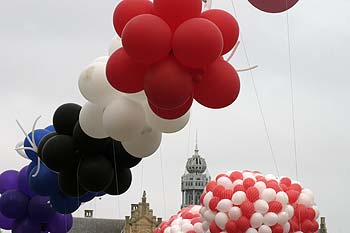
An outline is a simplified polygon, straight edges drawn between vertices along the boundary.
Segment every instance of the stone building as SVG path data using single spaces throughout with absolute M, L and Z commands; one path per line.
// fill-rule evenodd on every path
M 153 215 L 153 211 L 150 206 L 147 202 L 145 190 L 142 197 L 142 201 L 137 204 L 131 204 L 131 215 L 125 217 L 125 220 L 119 219 L 101 219 L 93 218 L 93 210 L 85 210 L 85 218 L 74 218 L 73 228 L 68 232 L 73 233 L 153 233 L 153 229 L 157 227 L 163 220 Z
M 206 185 L 211 179 L 207 169 L 207 165 L 205 159 L 199 155 L 198 143 L 196 142 L 194 153 L 191 158 L 188 159 L 186 165 L 186 170 L 184 174 L 181 178 L 182 203 L 181 208 L 186 207 L 190 205 L 199 205 L 200 197 Z

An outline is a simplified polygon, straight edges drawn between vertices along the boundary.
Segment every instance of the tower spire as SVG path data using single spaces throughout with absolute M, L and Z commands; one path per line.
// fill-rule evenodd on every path
M 199 150 L 198 147 L 198 130 L 196 130 L 196 138 L 195 151 L 195 155 L 198 155 Z

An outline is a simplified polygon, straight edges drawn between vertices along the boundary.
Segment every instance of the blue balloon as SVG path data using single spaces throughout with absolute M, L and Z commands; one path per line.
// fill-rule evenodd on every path
M 56 132 L 56 131 L 53 125 L 51 125 L 45 128 L 45 130 L 47 130 L 51 132 Z
M 26 176 L 27 174 L 27 179 L 29 183 L 29 178 L 30 172 L 31 172 L 33 168 L 37 166 L 37 163 L 33 162 L 31 162 L 28 166 L 27 172 Z
M 103 191 L 99 192 L 96 194 L 96 197 L 100 197 L 105 195 L 106 193 Z
M 44 163 L 41 163 L 40 167 L 40 171 L 36 177 L 33 177 L 33 175 L 36 171 L 37 170 L 37 166 L 34 167 L 31 171 L 29 177 L 29 184 L 32 190 L 39 195 L 44 196 L 49 196 L 58 193 L 60 189 L 59 190 L 58 178 L 58 174 L 49 169 Z
M 50 131 L 43 129 L 38 129 L 34 131 L 34 139 L 35 139 L 33 143 L 38 147 L 40 142 L 43 137 L 50 133 Z M 29 150 L 25 150 L 25 152 L 29 159 L 30 159 L 35 162 L 36 160 L 37 162 L 37 153 L 36 153 L 33 151 Z M 31 147 L 32 149 L 32 146 L 29 141 L 27 137 L 26 137 L 24 141 L 24 147 Z M 28 136 L 32 141 L 32 132 L 28 134 Z
M 78 198 L 80 202 L 86 202 L 90 201 L 95 198 L 97 193 L 92 192 L 88 192 L 86 193 L 80 197 Z
M 62 214 L 67 214 L 72 213 L 79 208 L 79 207 L 81 203 L 78 199 L 78 198 L 69 197 L 60 192 L 50 196 L 50 202 L 53 208 L 58 212 Z

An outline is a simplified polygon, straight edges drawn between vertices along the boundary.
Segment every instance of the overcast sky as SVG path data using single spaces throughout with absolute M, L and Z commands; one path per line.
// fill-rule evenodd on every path
M 38 125 L 42 127 L 51 123 L 52 114 L 59 105 L 66 102 L 85 103 L 80 95 L 77 82 L 81 70 L 97 57 L 106 55 L 111 40 L 115 33 L 112 24 L 112 13 L 118 1 L 46 0 L 13 0 L 0 2 L 0 98 L 1 114 L 0 129 L 2 134 L 0 143 L 1 155 L 0 171 L 11 169 L 19 169 L 29 162 L 16 154 L 13 148 L 23 137 L 15 123 L 16 118 L 29 130 L 35 118 L 39 115 L 44 116 Z M 349 80 L 350 2 L 345 0 L 301 0 L 289 13 L 292 67 L 295 95 L 297 161 L 299 166 L 299 180 L 307 187 L 313 190 L 322 216 L 326 216 L 329 232 L 347 232 L 350 190 L 347 171 L 350 167 L 350 139 Z M 155 214 L 167 218 L 178 211 L 181 204 L 180 177 L 185 170 L 186 158 L 192 154 L 195 141 L 195 131 L 198 130 L 200 154 L 206 158 L 211 175 L 235 169 L 249 169 L 276 174 L 249 72 L 240 74 L 242 86 L 239 98 L 232 106 L 222 110 L 211 110 L 195 104 L 192 112 L 191 123 L 179 133 L 164 136 L 161 147 L 164 173 L 164 196 L 162 185 L 161 161 L 159 151 L 133 170 L 133 182 L 129 191 L 120 197 L 105 197 L 101 200 L 96 200 L 80 208 L 75 216 L 81 216 L 85 208 L 94 208 L 96 217 L 111 218 L 122 218 L 130 213 L 130 204 L 139 202 L 141 195 L 141 189 L 145 189 Z M 260 66 L 253 73 L 280 174 L 296 178 L 295 160 L 293 155 L 292 128 L 286 14 L 267 14 L 254 9 L 247 0 L 236 1 L 238 18 L 250 62 Z M 248 67 L 242 45 L 231 63 L 238 68 Z M 233 12 L 228 0 L 214 0 L 213 6 Z

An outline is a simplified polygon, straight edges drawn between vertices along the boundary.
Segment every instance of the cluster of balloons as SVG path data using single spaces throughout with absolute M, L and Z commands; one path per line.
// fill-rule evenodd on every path
M 0 191 L 1 195 L 0 200 L 0 228 L 7 230 L 12 230 L 13 233 L 44 233 L 48 232 L 55 233 L 67 233 L 71 228 L 73 223 L 72 214 L 59 214 L 53 207 L 49 197 L 37 195 L 30 187 L 28 180 L 28 165 L 20 170 L 20 172 L 13 170 L 4 171 L 0 176 Z
M 233 16 L 222 10 L 208 10 L 202 13 L 202 0 L 186 0 L 157 0 L 153 2 L 146 0 L 122 0 L 115 10 L 113 20 L 117 34 L 113 41 L 109 52 L 110 56 L 98 58 L 82 71 L 79 80 L 79 90 L 88 102 L 84 105 L 79 118 L 80 125 L 83 131 L 92 138 L 100 139 L 109 137 L 121 142 L 125 150 L 133 156 L 143 158 L 152 155 L 158 148 L 161 142 L 162 133 L 173 133 L 179 131 L 188 123 L 193 99 L 210 108 L 223 108 L 233 103 L 239 94 L 240 82 L 236 70 L 221 57 L 230 51 L 237 42 L 239 34 L 239 25 Z
M 124 150 L 121 143 L 110 138 L 98 139 L 89 137 L 81 128 L 79 122 L 79 117 L 82 107 L 76 104 L 69 103 L 59 106 L 53 115 L 53 123 L 56 133 L 48 135 L 40 142 L 38 150 L 38 155 L 44 163 L 55 176 L 53 179 L 59 178 L 56 181 L 59 195 L 54 195 L 54 200 L 60 201 L 66 195 L 72 208 L 68 211 L 75 211 L 79 206 L 81 201 L 87 198 L 89 201 L 97 195 L 102 195 L 105 193 L 112 195 L 119 195 L 127 191 L 131 184 L 132 176 L 130 168 L 138 164 L 142 159 L 133 157 Z M 42 179 L 49 179 L 49 176 L 44 174 L 46 169 L 40 168 L 38 176 L 33 178 L 41 177 L 42 172 Z M 49 195 L 53 194 L 50 191 Z
M 201 206 L 197 205 L 192 205 L 194 206 L 189 206 L 182 209 L 175 215 L 171 216 L 169 220 L 168 221 L 164 221 L 160 224 L 159 228 L 154 229 L 154 233 L 203 233 L 203 230 L 201 221 L 200 216 L 200 212 Z
M 212 233 L 218 233 L 224 231 L 231 233 L 245 232 L 248 233 L 279 233 L 298 232 L 309 233 L 317 232 L 318 228 L 317 218 L 319 214 L 314 201 L 314 196 L 311 190 L 304 188 L 297 182 L 293 181 L 289 177 L 278 178 L 273 175 L 268 175 L 264 176 L 259 172 L 241 171 L 235 171 L 218 175 L 215 180 L 209 182 L 206 187 L 204 192 L 201 197 L 201 203 L 204 207 L 200 210 L 203 221 L 203 227 L 205 231 L 209 230 Z
M 314 196 L 311 190 L 304 188 L 297 182 L 287 177 L 278 178 L 270 174 L 265 176 L 259 172 L 246 171 L 235 171 L 224 174 L 219 174 L 216 179 L 209 182 L 200 198 L 200 208 L 197 206 L 191 206 L 182 210 L 176 215 L 161 224 L 159 228 L 155 229 L 153 233 L 201 233 L 205 232 L 218 233 L 222 232 L 233 233 L 316 233 L 318 229 L 317 219 L 319 215 L 319 212 L 314 201 Z

